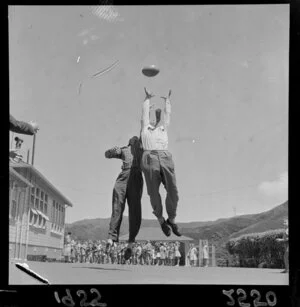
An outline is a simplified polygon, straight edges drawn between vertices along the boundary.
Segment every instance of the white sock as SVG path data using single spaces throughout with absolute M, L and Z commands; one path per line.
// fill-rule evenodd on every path
M 113 243 L 112 239 L 108 239 L 108 241 L 107 242 L 111 245 L 113 245 Z

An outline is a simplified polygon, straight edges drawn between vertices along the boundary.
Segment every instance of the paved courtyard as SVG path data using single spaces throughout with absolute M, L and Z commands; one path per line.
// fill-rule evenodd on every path
M 97 264 L 83 264 L 35 262 L 28 261 L 29 268 L 48 280 L 50 284 L 232 284 L 255 285 L 288 285 L 288 274 L 281 273 L 282 270 L 274 269 L 233 268 L 215 267 L 201 268 L 203 267 L 170 267 L 144 266 Z M 28 275 L 20 270 L 11 262 L 9 266 L 9 284 L 13 285 L 34 284 L 41 284 L 41 282 Z

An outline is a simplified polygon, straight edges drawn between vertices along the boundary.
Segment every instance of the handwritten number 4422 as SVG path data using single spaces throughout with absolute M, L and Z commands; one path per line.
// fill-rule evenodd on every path
M 103 307 L 107 307 L 107 304 L 105 303 L 100 302 L 101 296 L 98 290 L 94 288 L 90 289 L 91 294 L 96 294 L 96 296 L 93 300 L 89 302 L 87 301 L 88 297 L 85 291 L 83 290 L 78 290 L 76 293 L 77 296 L 81 298 L 80 302 L 80 306 L 83 307 L 95 306 Z M 66 291 L 67 295 L 64 296 L 60 299 L 56 290 L 54 293 L 54 295 L 57 302 L 62 304 L 68 307 L 73 307 L 78 306 L 74 300 L 69 289 L 66 289 Z
M 253 299 L 254 298 L 253 302 L 253 306 L 256 307 L 265 306 L 269 306 L 271 307 L 276 306 L 277 302 L 276 294 L 272 291 L 267 292 L 266 295 L 266 302 L 261 301 L 261 295 L 259 291 L 254 289 L 255 290 L 251 290 L 250 295 Z M 237 296 L 238 294 L 237 300 L 240 307 L 251 307 L 251 303 L 247 303 L 243 302 L 247 299 L 247 295 L 246 292 L 242 289 L 240 288 L 236 290 Z M 228 306 L 235 306 L 235 300 L 232 295 L 233 295 L 234 291 L 233 289 L 229 290 L 230 291 L 223 290 L 223 294 L 227 296 L 230 299 L 227 303 Z

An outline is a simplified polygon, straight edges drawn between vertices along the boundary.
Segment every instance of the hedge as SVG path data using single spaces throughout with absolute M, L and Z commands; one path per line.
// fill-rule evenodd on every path
M 284 229 L 279 229 L 277 230 L 273 230 L 260 233 L 254 233 L 240 236 L 240 237 L 229 240 L 226 244 L 226 249 L 228 250 L 229 254 L 238 259 L 239 266 L 244 267 L 257 267 L 280 268 L 284 268 L 284 260 L 283 262 L 285 248 L 284 243 L 276 241 L 277 238 L 282 238 L 285 231 Z

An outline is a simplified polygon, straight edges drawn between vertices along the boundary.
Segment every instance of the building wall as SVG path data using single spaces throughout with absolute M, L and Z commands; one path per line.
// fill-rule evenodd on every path
M 21 245 L 26 243 L 26 237 L 25 235 L 27 227 L 28 210 L 28 206 L 26 201 L 26 197 L 29 192 L 29 188 L 27 187 L 17 179 L 12 176 L 11 175 L 10 180 L 9 219 L 9 235 L 10 249 L 9 253 L 12 258 L 21 259 L 25 257 L 24 249 L 21 249 Z
M 29 259 L 34 257 L 41 256 L 46 256 L 47 258 L 54 259 L 61 259 L 62 255 L 62 249 L 56 249 L 52 247 L 38 246 L 32 245 L 28 245 L 28 257 Z
M 49 186 L 39 180 L 39 178 L 31 173 L 29 169 L 21 169 L 19 172 L 33 184 L 35 189 L 39 189 L 43 193 L 48 195 L 47 208 L 47 212 L 40 210 L 39 206 L 38 209 L 44 213 L 48 216 L 49 220 L 45 222 L 45 228 L 35 227 L 34 225 L 30 225 L 29 242 L 30 245 L 45 246 L 51 247 L 55 249 L 63 248 L 64 233 L 65 219 L 65 215 L 61 212 L 53 212 L 53 201 L 55 206 L 57 204 L 65 210 L 63 201 L 60 196 L 49 188 Z M 37 197 L 36 193 L 30 193 L 30 207 L 37 208 L 36 202 Z M 32 199 L 33 195 L 35 199 L 33 204 Z
M 30 169 L 24 168 L 18 169 L 17 167 L 15 170 L 33 184 L 35 188 L 28 188 L 27 194 L 23 193 L 21 201 L 22 200 L 23 205 L 19 208 L 19 220 L 11 220 L 9 230 L 10 252 L 10 257 L 15 258 L 20 258 L 13 256 L 21 254 L 25 256 L 26 250 L 25 245 L 21 249 L 21 243 L 26 244 L 27 236 L 28 238 L 27 255 L 47 255 L 47 257 L 57 259 L 61 257 L 64 241 L 65 219 L 65 206 L 62 198 L 37 176 L 33 175 Z M 31 208 L 40 210 L 49 220 L 45 219 L 40 215 L 34 214 Z M 11 189 L 11 200 L 13 194 Z M 28 227 L 29 222 L 29 231 L 27 231 Z M 17 245 L 13 243 L 17 241 Z

